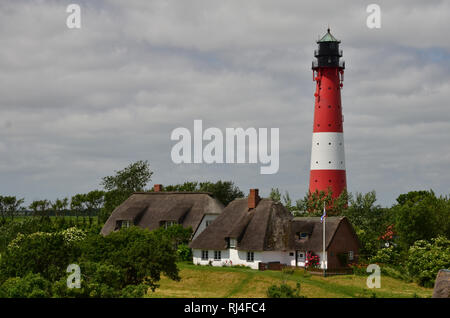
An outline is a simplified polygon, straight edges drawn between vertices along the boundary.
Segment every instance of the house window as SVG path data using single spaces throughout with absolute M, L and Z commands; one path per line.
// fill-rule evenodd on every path
M 202 250 L 202 260 L 208 260 L 208 251 L 206 250 Z
M 221 251 L 214 251 L 214 259 L 217 260 L 221 260 Z
M 299 239 L 304 239 L 308 237 L 308 233 L 304 232 L 301 232 L 297 233 L 298 240 Z
M 247 252 L 247 261 L 249 262 L 253 262 L 254 260 L 254 252 Z
M 212 220 L 207 220 L 205 223 L 205 227 L 208 227 L 212 222 Z
M 354 260 L 354 255 L 353 251 L 349 251 L 348 253 L 348 257 L 350 261 Z
M 166 229 L 170 227 L 171 226 L 175 225 L 177 223 L 173 221 L 167 221 L 165 222 L 164 223 L 164 228 Z
M 236 248 L 236 239 L 234 238 L 230 238 L 229 241 L 229 247 L 232 248 Z
M 130 221 L 128 220 L 122 220 L 120 223 L 120 228 L 129 228 L 130 226 Z

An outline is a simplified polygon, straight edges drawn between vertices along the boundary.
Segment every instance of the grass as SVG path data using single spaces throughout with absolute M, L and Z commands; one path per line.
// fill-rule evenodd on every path
M 177 282 L 171 280 L 164 276 L 160 279 L 160 287 L 154 292 L 149 291 L 148 297 L 170 298 L 177 297 L 212 298 L 259 298 L 266 297 L 266 289 L 273 284 L 279 285 L 284 279 L 290 286 L 295 287 L 297 280 L 301 283 L 301 294 L 310 298 L 343 298 L 364 297 L 397 298 L 420 297 L 431 297 L 432 289 L 421 287 L 414 283 L 410 283 L 390 277 L 381 276 L 381 289 L 370 289 L 366 287 L 366 276 L 348 275 L 325 277 L 306 273 L 301 269 L 295 270 L 293 274 L 288 275 L 278 271 L 260 271 L 244 268 L 201 266 L 183 263 L 179 263 L 181 281 Z

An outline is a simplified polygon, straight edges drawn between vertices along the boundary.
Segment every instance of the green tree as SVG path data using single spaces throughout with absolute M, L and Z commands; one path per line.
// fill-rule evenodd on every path
M 77 194 L 73 196 L 72 196 L 70 205 L 71 211 L 75 213 L 77 221 L 78 221 L 78 216 L 83 214 L 83 213 L 86 209 L 86 195 L 84 194 Z
M 400 243 L 404 249 L 408 249 L 416 240 L 429 240 L 437 237 L 441 235 L 447 237 L 450 235 L 450 203 L 447 197 L 436 197 L 433 191 L 429 191 L 414 191 L 399 196 L 397 200 L 398 204 L 393 207 L 393 211 L 396 217 L 395 222 L 395 228 L 398 233 Z
M 151 181 L 151 177 L 153 174 L 147 161 L 138 161 L 131 164 L 122 170 L 116 171 L 114 176 L 108 176 L 103 178 L 101 184 L 106 191 L 104 198 L 104 205 L 99 216 L 102 222 L 105 222 L 115 208 L 128 198 L 132 193 L 144 191 L 147 184 Z
M 345 188 L 343 191 L 337 198 L 333 198 L 332 189 L 330 188 L 326 191 L 316 191 L 312 193 L 308 192 L 303 199 L 296 201 L 297 210 L 302 212 L 306 212 L 310 215 L 315 216 L 321 216 L 323 213 L 324 203 L 327 209 L 327 215 L 332 216 L 339 215 L 346 209 L 348 205 L 349 196 Z
M 77 297 L 114 298 L 119 297 L 121 293 L 121 282 L 124 271 L 116 266 L 109 264 L 85 261 L 79 263 L 81 274 L 80 288 L 68 289 L 66 281 L 68 277 L 64 277 L 53 283 L 52 287 L 53 297 Z
M 276 202 L 281 202 L 281 193 L 278 188 L 271 188 L 271 191 L 269 197 L 270 199 Z
M 22 219 L 14 220 L 14 222 L 10 222 L 5 226 L 0 226 L 0 253 L 4 252 L 11 241 L 15 239 L 19 233 L 26 234 L 30 234 L 36 232 L 53 232 L 58 230 L 57 225 L 48 218 L 42 218 L 28 217 Z
M 432 287 L 434 283 L 437 274 L 440 269 L 448 269 L 450 266 L 450 240 L 444 237 L 437 237 L 439 238 L 432 239 L 428 241 L 422 240 L 417 241 L 410 247 L 406 264 L 409 273 L 421 286 Z
M 52 203 L 51 204 L 51 209 L 55 212 L 55 216 L 58 217 L 61 213 L 67 209 L 68 205 L 68 198 L 65 198 L 61 199 L 57 199 Z
M 104 202 L 105 194 L 105 192 L 100 190 L 93 190 L 86 194 L 85 198 L 85 202 L 88 213 L 90 219 L 93 212 L 98 214 L 98 213 L 103 206 Z
M 347 217 L 354 228 L 361 244 L 360 255 L 367 258 L 373 257 L 377 252 L 381 244 L 379 238 L 384 232 L 387 227 L 393 223 L 393 216 L 390 210 L 381 207 L 380 205 L 376 204 L 376 191 L 372 191 L 365 194 L 358 193 L 354 196 L 349 194 L 349 207 L 343 211 L 342 215 Z
M 299 216 L 302 212 L 301 208 L 302 208 L 301 204 L 301 200 L 297 200 L 296 204 L 294 205 L 293 206 L 292 200 L 288 191 L 287 190 L 283 196 L 278 188 L 272 188 L 269 197 L 273 201 L 282 203 L 294 216 Z
M 135 285 L 144 284 L 153 290 L 157 289 L 161 273 L 174 280 L 179 280 L 178 269 L 176 265 L 177 255 L 173 242 L 166 234 L 163 230 L 155 231 L 151 231 L 137 227 L 133 227 L 114 232 L 106 236 L 94 235 L 90 236 L 87 240 L 83 241 L 82 246 L 83 253 L 81 259 L 82 262 L 90 262 L 107 264 L 123 270 L 119 280 L 120 288 L 123 288 L 128 285 Z
M 19 277 L 12 277 L 8 279 L 2 284 L 0 286 L 0 298 L 36 298 L 51 297 L 51 283 L 39 274 L 27 273 L 23 278 Z
M 10 243 L 0 259 L 0 281 L 10 277 L 23 277 L 30 272 L 41 275 L 46 279 L 52 281 L 56 280 L 63 276 L 68 265 L 72 263 L 78 252 L 76 248 L 76 244 L 80 237 L 77 233 L 67 232 L 62 231 L 60 232 L 50 233 L 38 232 L 27 235 L 20 234 Z
M 32 202 L 29 206 L 29 208 L 33 211 L 33 215 L 35 216 L 39 216 L 42 218 L 50 216 L 48 215 L 50 207 L 50 201 L 49 201 L 45 199 L 43 200 L 36 200 Z
M 0 196 L 0 215 L 3 220 L 5 220 L 7 216 L 13 219 L 15 215 L 19 212 L 25 210 L 22 206 L 23 202 L 24 204 L 24 199 L 19 199 L 18 200 L 16 196 Z
M 212 193 L 212 195 L 226 206 L 235 199 L 244 197 L 244 193 L 236 186 L 230 181 L 222 181 L 220 180 L 214 183 L 212 182 L 186 182 L 182 184 L 164 186 L 163 191 L 172 192 L 208 192 Z
M 114 191 L 116 190 L 126 192 L 135 192 L 144 191 L 146 186 L 151 179 L 153 172 L 150 171 L 150 167 L 148 161 L 138 161 L 131 164 L 122 170 L 116 171 L 114 176 L 108 176 L 103 178 L 101 185 L 103 185 L 106 191 Z

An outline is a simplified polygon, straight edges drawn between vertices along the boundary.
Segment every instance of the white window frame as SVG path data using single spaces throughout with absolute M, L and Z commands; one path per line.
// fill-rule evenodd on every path
M 169 227 L 174 225 L 177 223 L 174 221 L 165 221 L 164 225 L 165 229 L 169 228 Z
M 220 249 L 219 251 L 215 250 L 217 251 L 214 251 L 214 260 L 221 260 L 221 253 Z
M 237 242 L 238 241 L 234 238 L 230 238 L 229 241 L 230 248 L 236 248 Z
M 130 226 L 130 222 L 131 224 L 130 220 L 122 220 L 121 223 L 121 228 L 129 228 Z
M 202 253 L 201 255 L 201 259 L 203 260 L 207 260 L 209 259 L 209 255 L 208 250 L 202 250 L 201 253 Z
M 254 262 L 254 252 L 248 251 L 247 254 L 247 262 Z
M 348 257 L 350 261 L 354 260 L 354 252 L 353 251 L 349 251 L 348 253 Z

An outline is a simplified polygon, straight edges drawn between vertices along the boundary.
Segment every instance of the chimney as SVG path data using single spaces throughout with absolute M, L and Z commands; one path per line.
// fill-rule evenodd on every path
M 162 190 L 162 184 L 155 184 L 154 187 L 154 192 L 161 192 Z
M 257 205 L 260 200 L 259 193 L 258 195 L 259 190 L 257 189 L 250 189 L 250 193 L 248 199 L 248 210 L 256 208 Z

